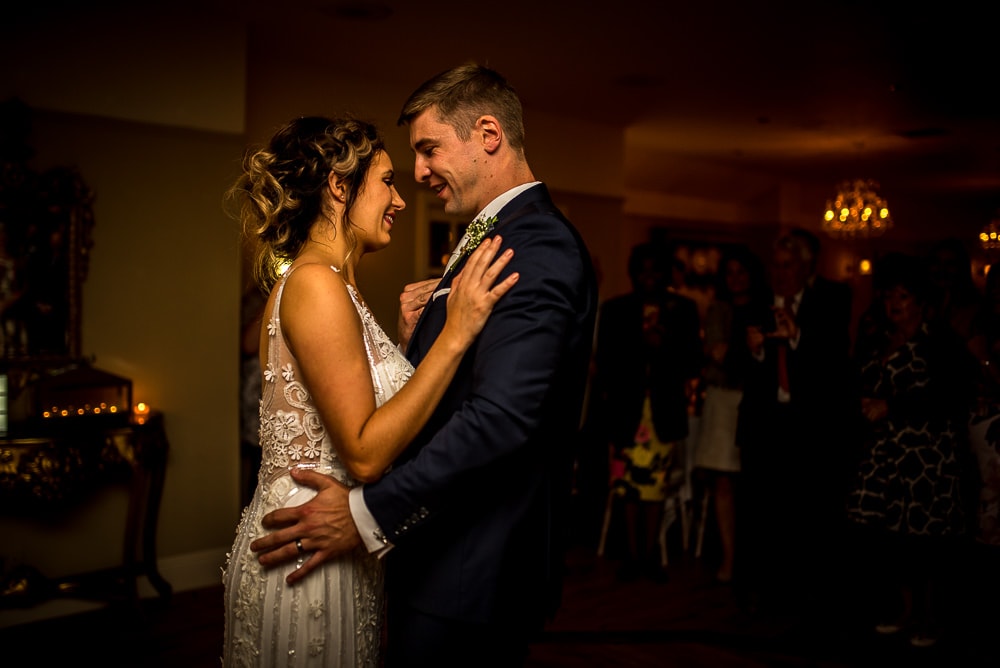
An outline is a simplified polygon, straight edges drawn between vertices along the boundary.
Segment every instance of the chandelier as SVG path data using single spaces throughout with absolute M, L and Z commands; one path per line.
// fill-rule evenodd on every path
M 835 238 L 878 237 L 894 225 L 886 202 L 877 192 L 878 184 L 873 181 L 859 179 L 841 183 L 834 200 L 828 200 L 822 224 L 823 231 Z
M 983 249 L 989 251 L 1000 250 L 1000 219 L 994 219 L 983 228 L 979 235 L 980 242 Z

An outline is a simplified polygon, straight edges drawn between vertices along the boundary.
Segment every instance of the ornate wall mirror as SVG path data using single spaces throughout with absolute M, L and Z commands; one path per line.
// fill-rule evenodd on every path
M 32 111 L 19 100 L 13 99 L 0 103 L 0 368 L 7 377 L 9 398 L 13 398 L 20 387 L 39 374 L 74 364 L 81 357 L 81 288 L 88 271 L 93 225 L 92 194 L 76 170 L 68 167 L 55 167 L 37 171 L 29 165 L 35 151 L 30 144 Z

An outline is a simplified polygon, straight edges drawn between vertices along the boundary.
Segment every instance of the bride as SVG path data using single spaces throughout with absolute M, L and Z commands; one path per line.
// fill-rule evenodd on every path
M 356 286 L 357 269 L 363 254 L 387 247 L 397 214 L 406 206 L 394 185 L 392 163 L 374 126 L 358 120 L 305 117 L 286 124 L 263 149 L 247 152 L 243 173 L 229 193 L 240 200 L 243 231 L 257 244 L 255 279 L 269 293 L 261 335 L 262 396 L 260 414 L 261 467 L 254 496 L 244 512 L 225 566 L 225 638 L 222 663 L 226 666 L 374 666 L 380 664 L 383 602 L 381 563 L 362 547 L 321 567 L 321 577 L 312 576 L 290 586 L 284 580 L 293 566 L 263 570 L 248 545 L 263 534 L 260 518 L 276 508 L 304 504 L 316 491 L 296 485 L 288 473 L 294 467 L 307 467 L 327 473 L 348 486 L 377 479 L 425 423 L 497 301 L 517 282 L 517 273 L 493 285 L 513 254 L 509 250 L 493 261 L 500 247 L 500 237 L 484 241 L 472 254 L 448 296 L 448 322 L 430 352 L 415 371 L 400 350 L 380 328 Z M 415 301 L 400 317 L 401 338 L 406 339 L 435 282 L 426 281 L 406 287 Z M 299 566 L 310 557 L 309 545 L 298 540 Z M 278 268 L 290 261 L 283 275 Z

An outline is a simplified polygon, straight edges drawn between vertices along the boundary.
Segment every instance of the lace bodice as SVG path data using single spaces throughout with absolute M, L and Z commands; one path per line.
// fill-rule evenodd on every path
M 350 486 L 355 484 L 340 462 L 308 392 L 302 382 L 298 361 L 291 355 L 281 329 L 280 301 L 290 271 L 280 281 L 272 312 L 266 324 L 268 336 L 268 361 L 263 373 L 263 385 L 260 412 L 260 440 L 262 451 L 261 481 L 269 480 L 293 466 L 316 466 L 328 471 L 338 480 Z M 389 399 L 412 375 L 413 367 L 384 332 L 353 286 L 347 284 L 348 291 L 362 321 L 365 347 L 370 366 L 377 407 Z

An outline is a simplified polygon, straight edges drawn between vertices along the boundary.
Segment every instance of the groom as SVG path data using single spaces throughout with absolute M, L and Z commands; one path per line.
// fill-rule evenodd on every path
M 499 302 L 426 427 L 381 480 L 348 491 L 328 478 L 306 472 L 294 477 L 321 490 L 316 499 L 297 508 L 279 510 L 264 518 L 265 527 L 279 529 L 252 545 L 266 567 L 296 558 L 295 538 L 322 547 L 287 580 L 296 582 L 326 560 L 363 543 L 371 552 L 386 552 L 388 666 L 517 666 L 526 660 L 530 640 L 557 606 L 562 564 L 561 537 L 567 525 L 573 447 L 586 383 L 597 301 L 596 282 L 588 251 L 577 231 L 553 204 L 546 187 L 535 179 L 524 156 L 522 108 L 516 93 L 497 72 L 470 63 L 441 73 L 416 90 L 402 108 L 399 123 L 408 127 L 416 181 L 427 184 L 449 213 L 486 221 L 487 237 L 499 233 L 516 254 L 504 273 L 519 271 L 519 284 Z M 412 333 L 406 355 L 417 365 L 445 324 L 447 293 L 466 256 L 462 254 L 437 285 Z

